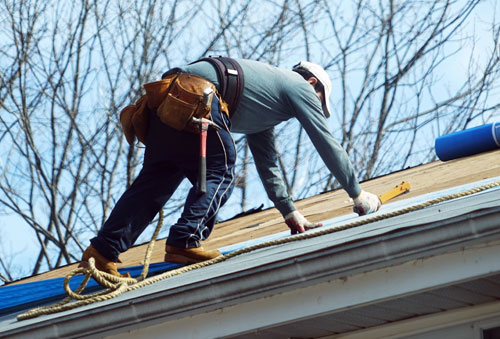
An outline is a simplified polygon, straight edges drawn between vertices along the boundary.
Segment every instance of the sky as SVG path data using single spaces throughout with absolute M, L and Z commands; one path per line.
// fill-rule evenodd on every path
M 27 269 L 32 267 L 39 249 L 33 230 L 29 227 L 16 216 L 8 215 L 0 215 L 0 254 L 6 263 L 10 262 L 15 266 L 14 273 L 19 277 L 32 273 Z M 477 61 L 481 62 L 481 53 L 484 48 L 484 43 L 492 37 L 488 35 L 489 27 L 482 25 L 482 19 L 491 17 L 492 13 L 491 6 L 492 2 L 488 1 L 484 1 L 479 6 L 478 10 L 475 15 L 477 18 L 475 27 L 469 27 L 470 31 L 482 32 L 477 35 L 477 44 L 476 49 L 477 57 Z M 470 51 L 469 49 L 463 47 L 454 57 L 455 63 L 448 63 L 447 82 L 452 83 L 459 82 L 463 75 L 460 70 L 466 68 Z M 235 214 L 227 209 L 223 209 L 220 216 L 221 219 L 226 219 Z M 496 111 L 494 118 L 500 121 L 500 113 Z M 268 199 L 264 202 L 266 208 L 272 206 Z M 148 241 L 147 236 L 142 236 L 139 241 L 141 242 Z M 247 208 L 258 207 L 260 202 L 254 205 L 250 204 Z M 262 187 L 255 187 L 256 190 L 262 190 Z M 154 223 L 148 227 L 154 228 Z M 237 188 L 235 194 L 239 194 Z M 476 125 L 481 123 L 479 120 Z M 334 124 L 331 118 L 331 124 Z

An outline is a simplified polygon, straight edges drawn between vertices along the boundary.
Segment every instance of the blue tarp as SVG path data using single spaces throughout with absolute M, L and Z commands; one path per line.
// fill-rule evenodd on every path
M 64 289 L 64 277 L 50 279 L 5 286 L 0 287 L 0 316 L 57 302 L 68 296 Z M 281 233 L 225 247 L 220 249 L 222 254 L 227 254 L 255 243 L 287 236 L 290 232 L 283 232 Z M 149 264 L 148 277 L 160 274 L 167 271 L 175 269 L 182 266 L 182 265 L 165 262 Z M 132 277 L 137 277 L 142 273 L 143 265 L 120 268 L 118 272 L 122 273 L 129 272 Z M 94 279 L 90 279 L 85 289 L 84 293 L 93 293 L 102 288 Z M 70 289 L 76 290 L 83 280 L 84 274 L 73 276 L 70 282 Z
M 0 287 L 0 316 L 10 313 L 40 306 L 44 304 L 53 303 L 62 300 L 66 295 L 63 283 L 65 277 L 46 279 L 46 280 L 31 282 Z M 157 274 L 180 267 L 180 265 L 164 262 L 150 264 L 148 276 Z M 128 272 L 135 278 L 141 274 L 143 265 L 123 268 L 119 270 L 121 273 Z M 70 286 L 72 290 L 77 289 L 85 276 L 81 274 L 73 277 L 70 281 Z M 94 292 L 101 288 L 94 279 L 90 279 L 85 290 L 89 292 Z

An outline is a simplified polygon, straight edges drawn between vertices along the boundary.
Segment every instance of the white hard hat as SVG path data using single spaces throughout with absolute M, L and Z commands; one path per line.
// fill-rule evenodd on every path
M 307 61 L 302 61 L 293 67 L 293 70 L 298 69 L 304 69 L 308 71 L 322 84 L 324 91 L 323 90 L 324 102 L 322 106 L 324 114 L 327 118 L 331 116 L 330 103 L 329 98 L 331 94 L 332 85 L 329 77 L 327 73 L 324 68 L 317 64 L 312 63 Z

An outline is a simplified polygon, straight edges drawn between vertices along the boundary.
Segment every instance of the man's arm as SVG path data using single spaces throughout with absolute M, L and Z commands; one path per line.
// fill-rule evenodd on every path
M 295 94 L 290 97 L 290 102 L 294 110 L 294 114 L 304 128 L 316 149 L 327 167 L 351 198 L 355 198 L 359 196 L 361 192 L 361 188 L 353 167 L 347 153 L 344 149 L 333 136 L 329 129 L 326 119 L 323 114 L 320 101 L 316 96 L 312 90 L 300 88 L 301 92 Z
M 262 132 L 247 135 L 247 140 L 255 162 L 257 170 L 266 190 L 268 196 L 283 216 L 287 225 L 291 229 L 291 234 L 302 233 L 311 228 L 322 226 L 322 224 L 309 222 L 296 208 L 293 203 L 292 199 L 289 195 L 282 176 L 282 173 L 278 165 L 278 155 L 274 141 L 274 130 L 270 129 Z
M 287 99 L 291 106 L 295 115 L 306 131 L 327 167 L 340 183 L 344 189 L 353 200 L 354 204 L 354 211 L 361 215 L 372 213 L 377 211 L 381 205 L 381 201 L 376 195 L 362 190 L 347 153 L 335 139 L 329 129 L 322 109 L 320 100 L 312 88 L 308 84 L 304 86 L 294 86 L 288 88 Z
M 262 132 L 251 134 L 247 134 L 248 145 L 253 156 L 257 170 L 268 196 L 278 210 L 285 216 L 296 209 L 288 192 L 282 176 L 281 170 L 278 165 L 278 155 L 274 141 L 274 129 L 272 128 Z

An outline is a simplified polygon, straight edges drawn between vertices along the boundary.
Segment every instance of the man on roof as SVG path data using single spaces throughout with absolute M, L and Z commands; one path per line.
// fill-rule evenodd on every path
M 297 209 L 287 191 L 279 166 L 273 130 L 276 125 L 291 118 L 297 118 L 309 136 L 313 144 L 328 168 L 354 202 L 354 210 L 360 215 L 376 212 L 382 204 L 377 196 L 362 189 L 346 152 L 334 138 L 327 125 L 327 119 L 331 114 L 330 104 L 331 84 L 328 74 L 321 66 L 307 61 L 302 61 L 289 70 L 276 67 L 257 61 L 219 57 L 200 60 L 191 64 L 173 69 L 163 75 L 165 81 L 184 73 L 203 79 L 214 85 L 216 92 L 211 103 L 211 113 L 207 117 L 222 128 L 208 130 L 207 149 L 207 192 L 201 195 L 197 190 L 198 151 L 199 137 L 194 131 L 179 130 L 166 124 L 160 108 L 171 110 L 174 105 L 164 105 L 147 111 L 149 125 L 143 138 L 146 147 L 143 168 L 135 181 L 120 198 L 107 220 L 82 256 L 82 265 L 93 256 L 99 269 L 118 275 L 115 267 L 119 254 L 131 247 L 135 241 L 170 197 L 183 179 L 187 177 L 193 185 L 187 197 L 183 212 L 176 224 L 172 225 L 167 239 L 165 260 L 170 262 L 193 263 L 211 259 L 221 254 L 218 250 L 204 250 L 199 242 L 208 238 L 214 226 L 216 214 L 231 193 L 235 183 L 234 168 L 236 149 L 230 132 L 245 134 L 259 174 L 269 198 L 281 213 L 292 234 L 301 233 L 321 225 L 309 222 Z M 225 101 L 230 106 L 227 114 Z M 225 92 L 223 100 L 220 93 Z

